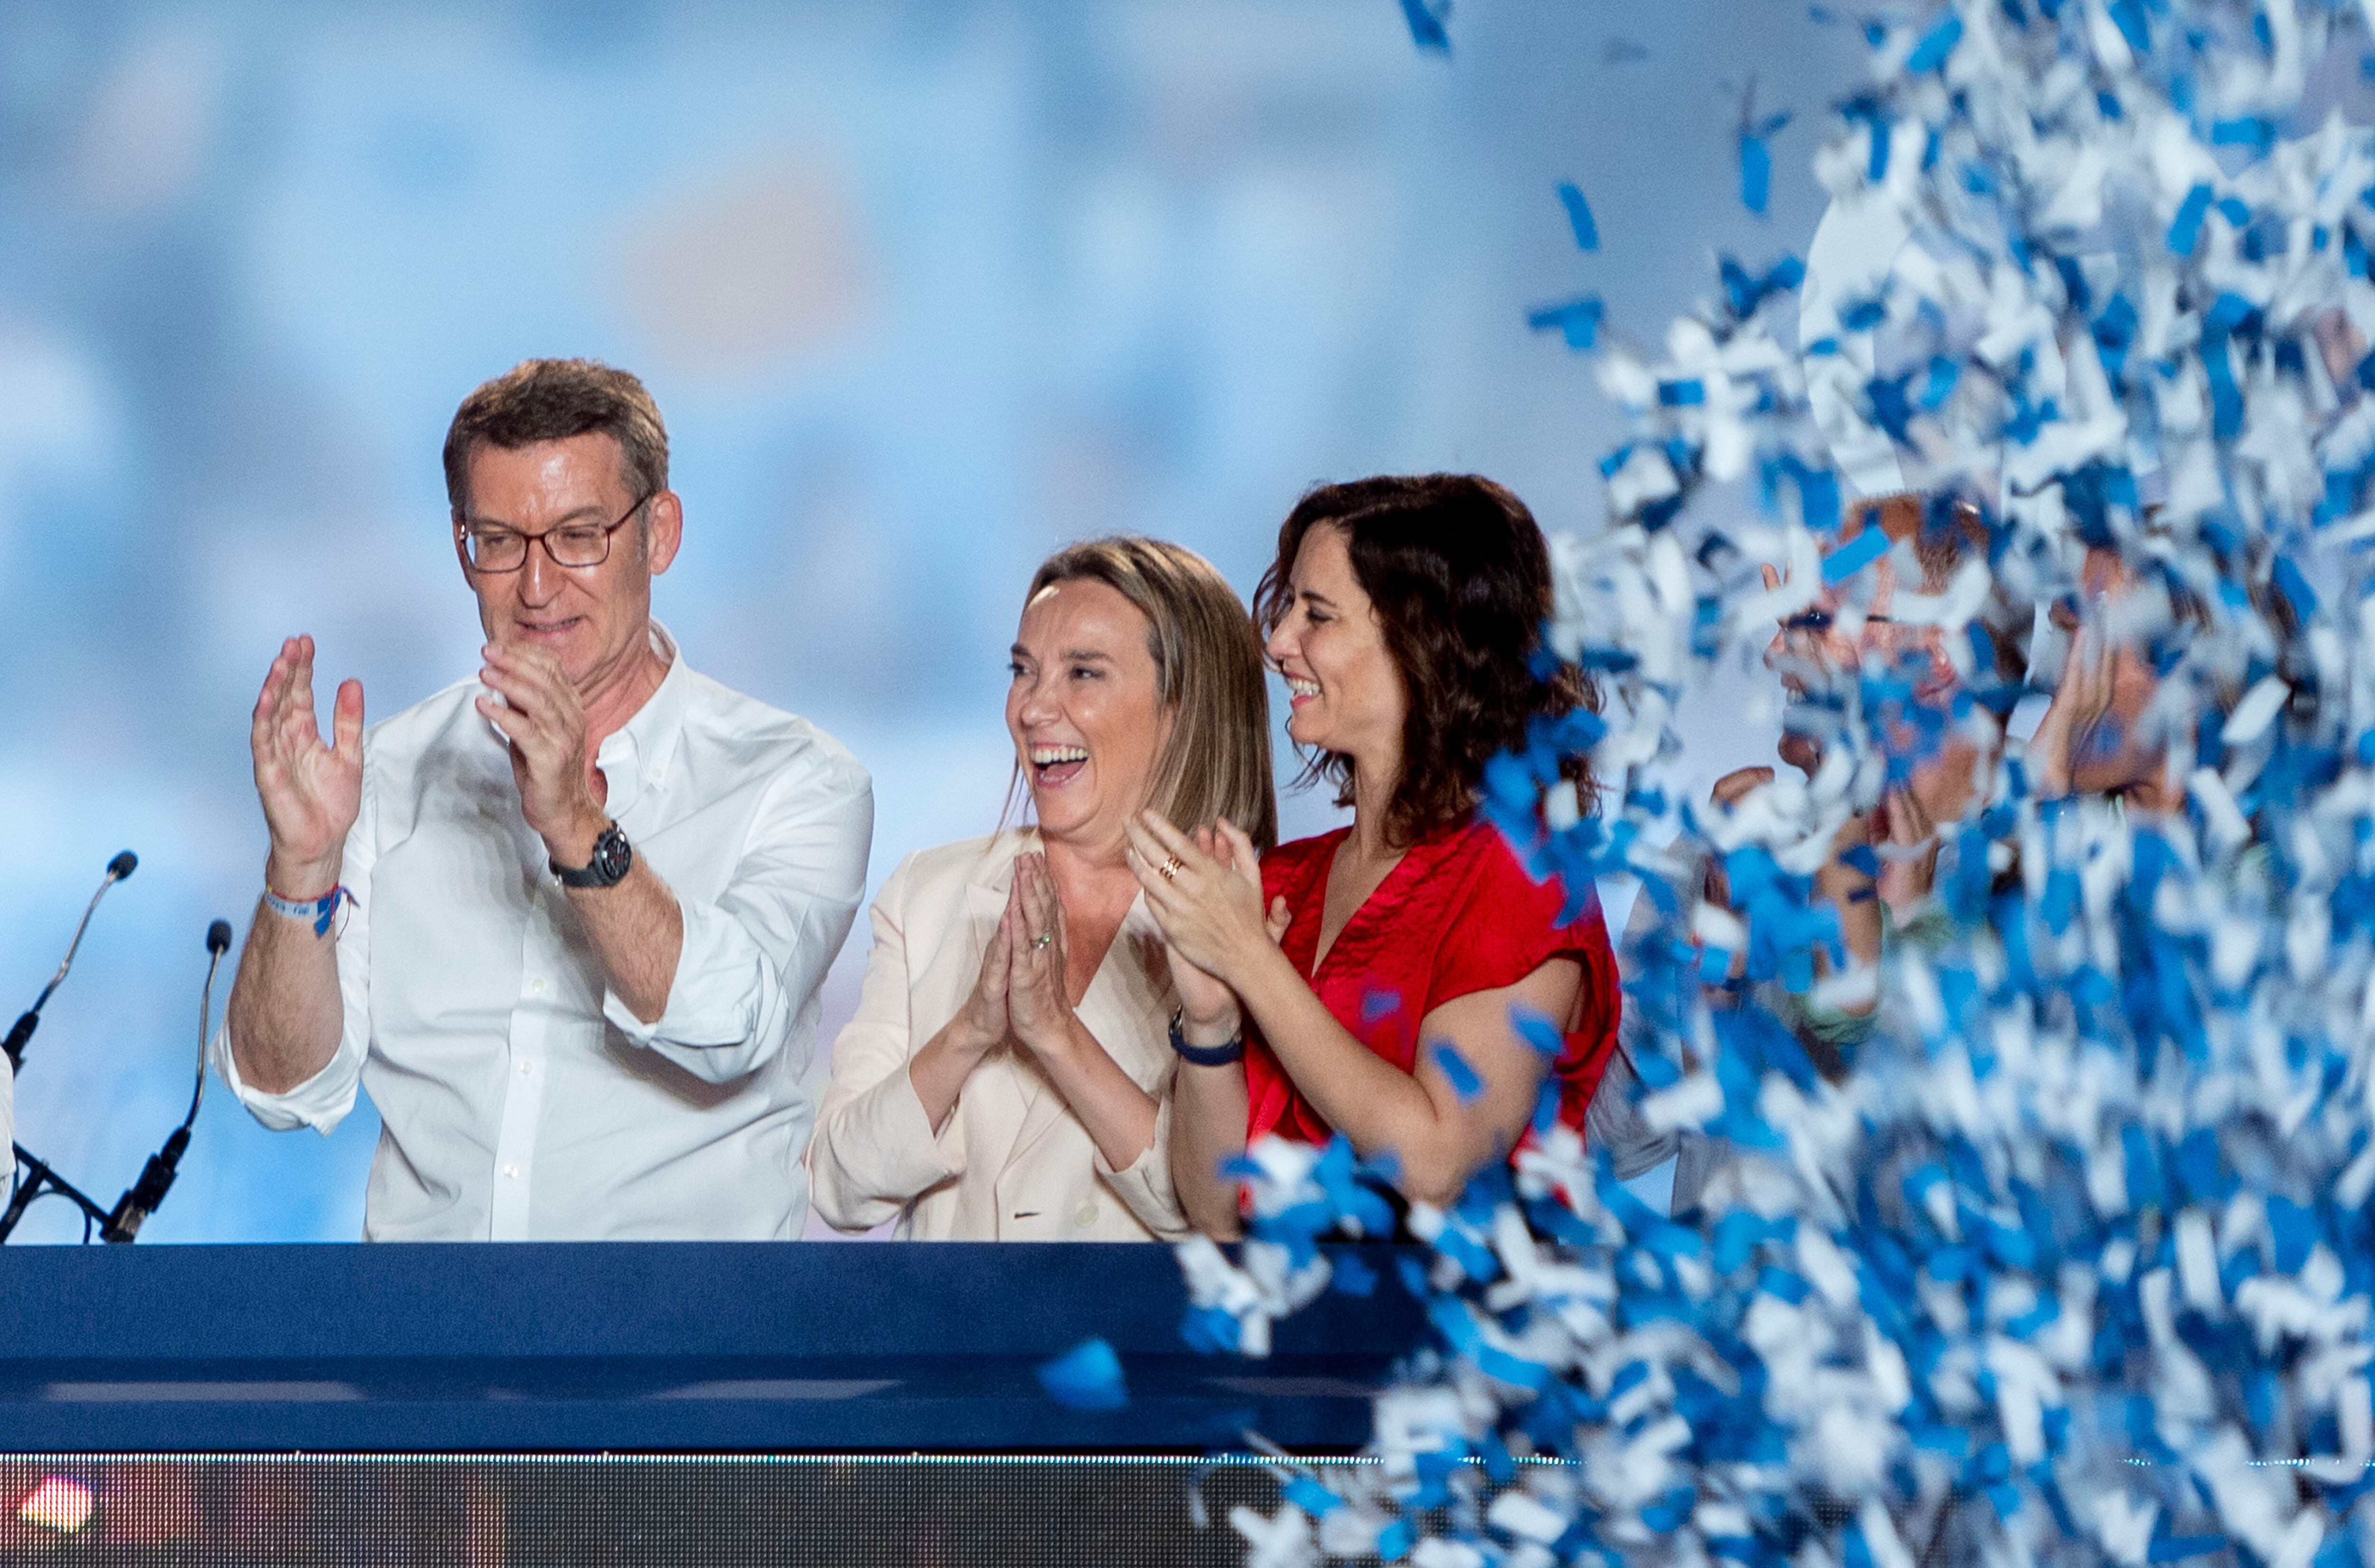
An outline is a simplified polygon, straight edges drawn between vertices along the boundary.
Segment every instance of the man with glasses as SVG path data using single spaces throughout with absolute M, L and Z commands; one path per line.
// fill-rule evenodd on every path
M 1950 829 L 1972 808 L 2001 744 L 2000 730 L 1986 710 L 1963 702 L 1971 684 L 1956 667 L 1935 618 L 1909 610 L 1908 595 L 1943 598 L 1967 560 L 1986 555 L 1987 534 L 1976 512 L 1960 506 L 1933 515 L 1919 498 L 1898 494 L 1856 503 L 1833 558 L 1886 545 L 1778 624 L 1765 660 L 1779 678 L 1788 707 L 1805 709 L 1844 701 L 1843 685 L 1862 684 L 1861 700 L 1877 702 L 1874 728 L 1889 774 L 1873 809 L 1847 818 L 1813 878 L 1814 899 L 1836 913 L 1841 947 L 1851 969 L 1876 976 L 1885 944 L 1897 940 L 1930 948 L 1944 937 L 1943 912 L 1934 902 Z M 1620 1039 L 1625 1044 L 1591 1105 L 1587 1136 L 1626 1180 L 1674 1157 L 1670 1213 L 1696 1208 L 1724 1182 L 1750 1182 L 1731 1145 L 1712 1134 L 1652 1126 L 1638 1104 L 1638 1079 L 1630 1067 L 1647 1009 L 1627 1005 Z M 1753 987 L 1760 1007 L 1792 1031 L 1817 1072 L 1837 1081 L 1851 1070 L 1857 1046 L 1873 1027 L 1879 989 L 1816 987 L 1798 995 L 1776 980 Z M 1823 765 L 1822 725 L 1803 713 L 1798 724 L 1784 720 L 1778 757 L 1811 783 Z M 1712 806 L 1728 813 L 1778 778 L 1773 766 L 1751 766 L 1727 773 L 1711 788 Z M 1658 914 L 1647 899 L 1637 902 L 1625 943 L 1628 954 L 1657 931 Z M 1719 909 L 1731 906 L 1720 861 L 1707 867 L 1702 897 Z M 1745 963 L 1737 954 L 1709 998 L 1721 1007 L 1743 986 Z M 1974 667 L 1978 684 L 1996 687 L 2012 672 Z M 1762 574 L 1768 591 L 1785 581 L 1769 564 Z M 1900 562 L 1919 569 L 1917 582 L 1899 581 Z
M 651 585 L 679 548 L 683 507 L 668 485 L 666 430 L 637 378 L 587 360 L 531 360 L 473 392 L 455 417 L 443 451 L 456 553 L 486 636 L 479 674 L 365 731 L 360 682 L 339 686 L 326 745 L 313 711 L 313 639 L 288 640 L 268 674 L 252 724 L 254 771 L 272 843 L 261 898 L 215 1052 L 221 1075 L 266 1126 L 331 1130 L 367 1087 L 384 1123 L 366 1196 L 365 1236 L 375 1239 L 793 1238 L 805 1220 L 803 1154 L 814 1109 L 800 1082 L 818 1020 L 817 990 L 862 898 L 872 821 L 868 774 L 821 730 L 693 673 L 650 612 Z

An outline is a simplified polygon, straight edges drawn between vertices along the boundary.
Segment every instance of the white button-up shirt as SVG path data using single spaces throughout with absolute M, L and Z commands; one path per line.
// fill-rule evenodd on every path
M 366 1239 L 797 1238 L 808 1207 L 803 1159 L 815 1111 L 801 1085 L 819 1015 L 818 989 L 862 900 L 873 809 L 868 773 L 823 731 L 692 672 L 656 624 L 653 645 L 671 666 L 657 691 L 597 751 L 609 815 L 679 902 L 683 945 L 663 1016 L 645 1025 L 608 987 L 598 961 L 521 808 L 506 745 L 475 710 L 476 680 L 455 685 L 366 733 L 360 813 L 347 841 L 342 876 L 356 898 L 337 937 L 344 1032 L 330 1064 L 286 1094 L 264 1093 L 240 1080 L 226 1024 L 213 1052 L 219 1074 L 260 1121 L 276 1129 L 335 1127 L 366 1087 L 384 1124 L 365 1197 Z

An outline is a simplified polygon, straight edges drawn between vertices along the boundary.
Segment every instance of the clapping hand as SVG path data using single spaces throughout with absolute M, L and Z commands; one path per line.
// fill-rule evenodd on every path
M 313 701 L 313 639 L 302 635 L 286 641 L 267 675 L 253 715 L 251 739 L 256 785 L 272 843 L 266 883 L 289 897 L 313 897 L 337 882 L 345 839 L 359 815 L 362 772 L 363 692 L 360 681 L 346 679 L 338 688 L 332 718 L 332 738 L 326 745 L 321 737 Z
M 1010 888 L 1007 909 L 992 930 L 984 953 L 975 984 L 951 1023 L 952 1043 L 976 1062 L 1006 1040 L 1010 1025 L 1009 990 L 1015 895 Z
M 1054 1048 L 1068 1038 L 1073 1012 L 1068 991 L 1068 941 L 1063 909 L 1044 854 L 1031 853 L 1017 855 L 1007 907 L 999 925 L 1009 955 L 1007 1003 L 1015 1036 L 1036 1054 Z
M 2027 747 L 2041 794 L 2050 796 L 2075 793 L 2119 795 L 2144 810 L 2168 810 L 2175 796 L 2165 780 L 2166 759 L 2161 748 L 2145 744 L 2137 732 L 2158 683 L 2150 666 L 2141 655 L 2114 643 L 2107 645 L 2098 628 L 2078 629 L 2052 699 Z
M 1133 867 L 1163 935 L 1182 1008 L 1188 1019 L 1209 1026 L 1232 1018 L 1237 1006 L 1228 980 L 1259 943 L 1275 948 L 1291 920 L 1285 899 L 1274 899 L 1265 917 L 1258 854 L 1245 833 L 1224 819 L 1215 827 L 1199 829 L 1191 839 L 1151 808 L 1128 824 Z
M 490 643 L 482 649 L 481 682 L 502 700 L 484 695 L 476 700 L 477 710 L 507 739 L 525 819 L 545 841 L 553 857 L 566 865 L 585 864 L 608 820 L 593 793 L 587 752 L 585 719 L 579 694 L 553 657 L 540 649 Z

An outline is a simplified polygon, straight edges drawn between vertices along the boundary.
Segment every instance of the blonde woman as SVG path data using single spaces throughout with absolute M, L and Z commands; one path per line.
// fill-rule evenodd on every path
M 1261 653 L 1245 607 L 1211 565 L 1176 544 L 1120 536 L 1073 546 L 1045 562 L 1032 580 L 1013 648 L 1005 716 L 1035 825 L 912 854 L 894 870 L 872 908 L 874 938 L 857 1015 L 840 1034 L 809 1159 L 815 1208 L 834 1228 L 863 1231 L 895 1217 L 900 1238 L 940 1240 L 1143 1240 L 1186 1233 L 1167 1153 L 1176 997 L 1164 949 L 1127 858 L 1127 823 L 1150 806 L 1177 823 L 1241 823 L 1263 849 L 1276 839 Z

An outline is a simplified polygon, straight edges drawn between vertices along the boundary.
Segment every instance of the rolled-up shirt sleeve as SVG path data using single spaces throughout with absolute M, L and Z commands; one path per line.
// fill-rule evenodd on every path
M 308 1127 L 327 1136 L 354 1107 L 370 1043 L 369 993 L 370 925 L 368 915 L 370 891 L 377 854 L 376 803 L 371 737 L 367 736 L 359 817 L 348 835 L 342 858 L 341 883 L 349 894 L 335 915 L 336 961 L 341 996 L 341 1038 L 329 1061 L 310 1079 L 279 1094 L 247 1086 L 238 1070 L 228 1012 L 213 1043 L 212 1056 L 219 1078 L 258 1122 L 276 1132 Z M 287 918 L 260 909 L 257 921 Z
M 613 989 L 604 992 L 603 1014 L 631 1043 L 656 1052 L 709 1082 L 724 1083 L 762 1066 L 784 1049 L 849 930 L 863 894 L 872 824 L 870 781 L 863 769 L 845 756 L 817 755 L 785 772 L 755 816 L 727 886 L 713 901 L 679 897 L 684 937 L 664 1012 L 653 1022 L 640 1020 Z
M 828 1224 L 844 1231 L 862 1231 L 894 1218 L 916 1197 L 961 1174 L 964 1167 L 964 1117 L 952 1113 L 936 1135 L 906 1069 L 923 1042 L 916 1039 L 905 937 L 904 904 L 913 856 L 888 878 L 871 910 L 872 937 L 858 1009 L 834 1043 L 832 1075 L 808 1152 L 812 1204 Z

